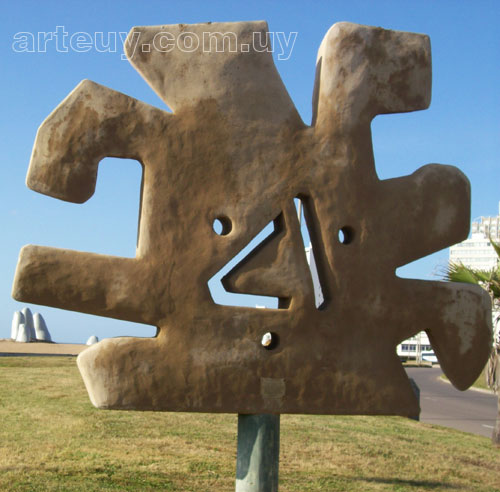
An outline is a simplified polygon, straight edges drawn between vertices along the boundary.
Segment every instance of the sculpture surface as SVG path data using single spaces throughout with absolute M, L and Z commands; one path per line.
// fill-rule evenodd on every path
M 30 189 L 78 204 L 93 196 L 99 161 L 106 156 L 138 159 L 144 168 L 137 255 L 132 259 L 29 245 L 21 251 L 13 289 L 15 299 L 158 326 L 157 337 L 105 339 L 82 352 L 77 361 L 93 404 L 104 408 L 253 413 L 383 414 L 418 415 L 418 403 L 396 354 L 397 343 L 425 329 L 446 375 L 458 388 L 468 388 L 483 367 L 490 350 L 491 315 L 488 295 L 472 286 L 397 278 L 396 268 L 465 239 L 469 231 L 469 182 L 459 170 L 450 166 L 426 165 L 410 175 L 384 181 L 376 176 L 369 124 L 376 115 L 425 109 L 430 104 L 431 58 L 428 36 L 345 23 L 334 24 L 325 37 L 318 52 L 311 127 L 302 122 L 278 74 L 269 51 L 254 39 L 266 40 L 266 22 L 243 22 L 137 27 L 131 30 L 126 45 L 131 63 L 172 110 L 171 114 L 87 80 L 78 85 L 42 124 L 37 134 L 27 179 Z M 279 297 L 278 309 L 257 309 L 216 305 L 206 283 L 271 221 L 275 231 L 224 278 L 224 287 L 233 292 Z M 302 199 L 324 300 L 317 309 L 293 198 Z M 234 33 L 232 49 L 214 50 L 219 33 Z M 189 51 L 178 47 L 187 33 L 200 44 Z M 216 219 L 223 225 L 219 235 L 211 227 Z

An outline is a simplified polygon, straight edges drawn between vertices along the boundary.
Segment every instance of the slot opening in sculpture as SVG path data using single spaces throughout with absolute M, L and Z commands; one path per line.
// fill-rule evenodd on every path
M 314 291 L 315 307 L 319 310 L 325 309 L 327 304 L 327 298 L 326 294 L 328 290 L 322 266 L 324 262 L 321 258 L 321 242 L 314 225 L 313 215 L 314 211 L 311 198 L 304 194 L 300 194 L 293 200 L 297 209 L 301 235 L 304 249 L 304 254 L 309 255 L 306 258 Z

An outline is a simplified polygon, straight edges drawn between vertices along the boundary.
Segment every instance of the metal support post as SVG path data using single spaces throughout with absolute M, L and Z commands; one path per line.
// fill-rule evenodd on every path
M 280 416 L 268 414 L 249 415 L 239 414 L 238 419 L 236 486 L 236 492 L 278 492 L 279 456 Z

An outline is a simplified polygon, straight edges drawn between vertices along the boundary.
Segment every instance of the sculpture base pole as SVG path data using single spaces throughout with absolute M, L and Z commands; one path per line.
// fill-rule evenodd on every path
M 238 414 L 237 452 L 236 483 L 236 492 L 278 492 L 280 419 L 280 415 L 263 414 L 253 415 Z

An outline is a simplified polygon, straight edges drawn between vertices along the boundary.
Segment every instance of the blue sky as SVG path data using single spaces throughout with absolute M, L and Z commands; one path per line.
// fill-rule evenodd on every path
M 24 183 L 36 129 L 62 99 L 83 79 L 87 78 L 154 105 L 165 106 L 123 57 L 119 33 L 127 33 L 132 26 L 218 21 L 268 20 L 270 31 L 297 35 L 287 60 L 278 60 L 275 52 L 276 65 L 293 100 L 306 123 L 310 123 L 312 90 L 317 49 L 325 33 L 334 22 L 347 21 L 393 29 L 425 33 L 431 37 L 433 64 L 433 94 L 430 110 L 413 113 L 376 117 L 372 126 L 377 172 L 382 179 L 411 173 L 430 162 L 456 165 L 468 176 L 472 187 L 472 217 L 497 214 L 500 197 L 500 127 L 498 114 L 500 99 L 500 1 L 374 1 L 284 2 L 152 1 L 145 2 L 53 1 L 2 2 L 0 20 L 0 45 L 3 75 L 0 80 L 2 104 L 0 123 L 1 163 L 3 174 L 0 185 L 2 243 L 0 289 L 0 338 L 9 336 L 12 313 L 26 305 L 12 300 L 10 292 L 19 250 L 25 244 L 37 244 L 125 256 L 134 256 L 139 199 L 140 169 L 138 162 L 106 159 L 100 167 L 96 193 L 86 204 L 78 205 L 59 201 L 30 191 Z M 83 342 L 92 334 L 102 337 L 125 335 L 150 336 L 155 332 L 149 327 L 38 306 L 30 305 L 31 309 L 43 313 L 54 339 L 59 342 Z M 45 52 L 19 51 L 16 33 L 30 32 L 38 39 L 39 33 L 55 33 L 58 27 L 70 37 L 80 32 L 96 37 L 95 33 L 117 33 L 117 49 L 110 52 L 98 51 L 94 45 L 86 52 L 58 51 L 54 38 L 47 41 Z M 446 250 L 404 268 L 402 275 L 429 279 L 449 255 Z

